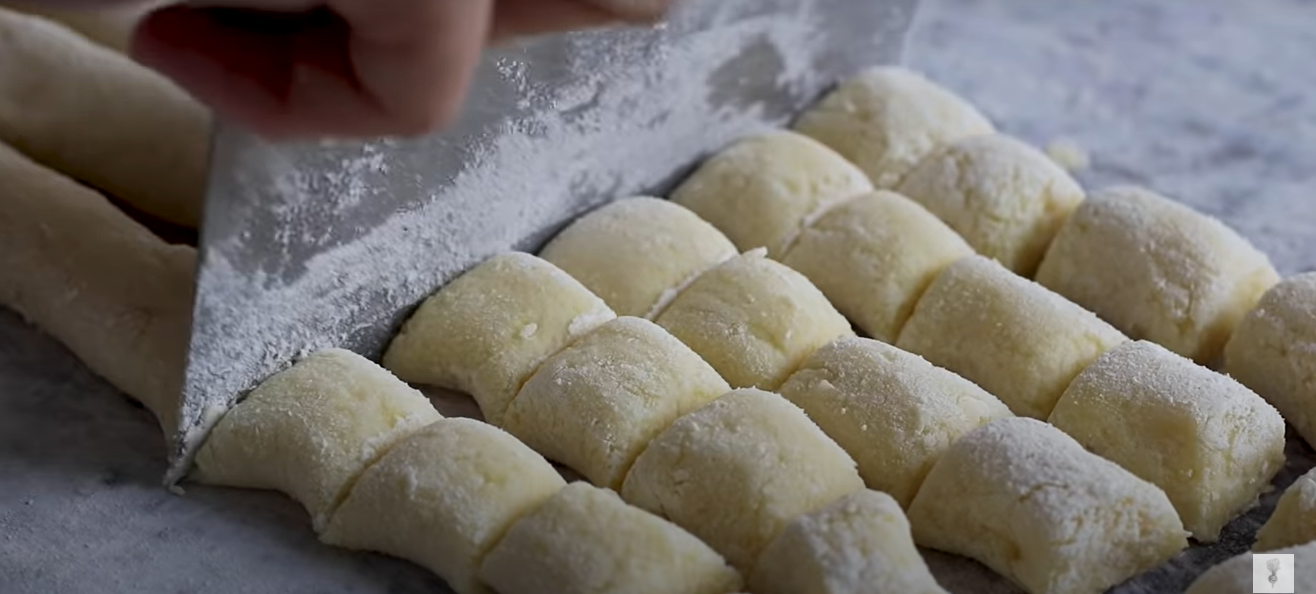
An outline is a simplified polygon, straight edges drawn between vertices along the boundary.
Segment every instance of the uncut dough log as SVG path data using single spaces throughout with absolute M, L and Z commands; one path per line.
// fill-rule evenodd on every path
M 1215 542 L 1223 526 L 1254 503 L 1284 463 L 1284 421 L 1271 405 L 1239 383 L 1145 340 L 1126 343 L 1106 353 L 1074 379 L 1047 420 L 1090 450 L 1164 490 L 1187 528 L 1199 542 Z
M 850 324 L 803 275 L 775 261 L 766 259 L 761 250 L 741 255 L 703 274 L 675 299 L 656 321 L 712 365 L 731 386 L 738 388 L 756 387 L 767 390 L 774 390 L 817 349 L 838 337 L 854 335 Z
M 1057 235 L 1036 276 L 1038 282 L 1094 312 L 1134 339 L 1147 339 L 1202 364 L 1216 364 L 1235 325 L 1280 278 L 1266 256 L 1239 235 L 1219 221 L 1160 195 L 1135 187 L 1114 187 L 1094 193 L 1078 208 Z
M 1057 429 L 1036 419 L 1014 418 L 995 421 L 972 432 L 953 444 L 931 471 L 907 512 L 916 544 L 969 557 L 1015 582 L 1030 594 L 1098 594 L 1165 561 L 1187 546 L 1187 535 L 1164 491 L 1084 449 L 1081 445 Z
M 327 349 L 311 354 L 288 369 L 268 378 L 220 419 L 197 453 L 192 478 L 202 483 L 230 487 L 279 490 L 301 503 L 312 516 L 316 532 L 321 532 L 353 480 L 399 440 L 442 417 L 423 395 L 371 361 L 344 349 Z
M 505 414 L 505 429 L 547 457 L 573 469 L 597 486 L 619 489 L 627 471 L 644 447 L 678 418 L 703 406 L 732 389 L 706 361 L 660 327 L 641 318 L 621 317 L 602 326 L 550 359 L 528 380 Z
M 1211 568 L 1199 576 L 1185 592 L 1185 594 L 1248 594 L 1267 591 L 1256 589 L 1254 557 L 1252 553 L 1242 553 Z M 1293 554 L 1293 562 L 1282 564 L 1282 570 L 1293 571 L 1294 592 L 1307 592 L 1316 591 L 1316 543 L 1276 550 L 1269 552 L 1275 554 Z M 1264 567 L 1260 569 L 1263 581 L 1268 576 Z M 1270 584 L 1263 582 L 1263 587 Z
M 793 128 L 827 145 L 855 164 L 867 174 L 877 188 L 893 189 L 916 164 L 939 145 L 967 137 L 995 132 L 993 124 L 971 104 L 918 73 L 900 67 L 884 66 L 869 69 L 842 84 L 799 118 Z
M 0 139 L 45 165 L 125 201 L 143 211 L 173 223 L 195 227 L 200 219 L 207 175 L 210 138 L 210 115 L 206 109 L 164 78 L 121 55 L 82 38 L 66 28 L 46 20 L 0 9 L 0 88 Z
M 933 364 L 953 371 L 997 396 L 1017 415 L 1045 419 L 1072 379 L 1105 352 L 1127 340 L 1120 332 L 1084 309 L 1030 281 L 1008 271 L 997 262 L 977 255 L 963 258 L 944 270 L 922 297 L 900 335 L 897 347 L 923 356 Z
M 861 170 L 827 147 L 810 138 L 790 131 L 778 130 L 746 138 L 721 151 L 703 164 L 671 194 L 671 200 L 688 208 L 718 228 L 742 251 L 765 248 L 771 257 L 778 258 L 786 252 L 801 232 L 818 213 L 845 200 L 872 190 L 872 185 Z
M 1226 347 L 1225 354 L 1227 372 L 1268 400 L 1309 444 L 1316 444 L 1316 273 L 1307 273 L 1284 280 L 1267 292 L 1255 308 L 1248 313 L 1236 327 Z
M 647 197 L 637 197 L 616 201 L 583 217 L 561 232 L 539 253 L 540 257 L 564 270 L 601 298 L 619 315 L 653 319 L 680 288 L 708 269 L 737 255 L 737 249 L 726 236 L 691 211 L 670 201 Z
M 974 253 L 971 247 L 958 235 L 925 209 L 907 198 L 891 192 L 879 191 L 858 197 L 829 211 L 801 234 L 799 239 L 782 260 L 784 264 L 802 273 L 822 291 L 840 312 L 871 337 L 893 343 L 922 293 L 941 270 L 960 258 Z
M 765 548 L 749 581 L 752 590 L 758 594 L 945 594 L 945 590 L 936 582 L 913 542 L 910 526 L 899 504 L 887 494 L 862 489 L 817 511 L 797 518 Z
M 501 594 L 727 594 L 743 586 L 742 578 L 715 551 L 689 533 L 655 515 L 626 504 L 615 492 L 579 482 L 571 484 L 515 524 L 484 560 L 479 575 Z
M 466 392 L 475 398 L 487 422 L 502 427 L 504 412 L 525 381 L 541 363 L 593 329 L 616 317 L 604 302 L 561 269 L 533 255 L 511 252 L 494 256 L 450 282 L 423 303 L 390 344 L 384 356 L 384 365 L 405 381 Z
M 957 439 L 988 422 L 1013 415 L 1002 402 L 973 383 L 927 362 L 919 356 L 873 340 L 861 338 L 844 338 L 821 348 L 781 388 L 779 393 L 805 411 L 811 419 L 855 459 L 861 476 L 869 487 L 891 495 L 903 507 L 908 506 L 924 478 L 941 454 Z
M 729 392 L 705 407 L 678 420 L 639 456 L 620 491 L 627 502 L 665 517 L 707 542 L 745 575 L 750 573 L 761 550 L 797 516 L 817 510 L 864 486 L 852 459 L 799 409 L 776 394 L 750 389 Z
M 544 458 L 502 430 L 472 419 L 440 419 L 401 441 L 362 473 L 320 537 L 326 544 L 387 554 L 415 562 L 442 577 L 459 594 L 489 593 L 477 577 L 478 567 L 488 552 L 518 519 L 538 508 L 566 486 L 564 479 Z
M 138 22 L 152 10 L 167 3 L 161 0 L 131 3 L 93 10 L 48 8 L 28 1 L 27 3 L 7 2 L 0 7 L 10 10 L 42 17 L 65 26 L 89 40 L 122 54 L 127 54 L 130 48 L 132 36 Z
M 196 255 L 194 248 L 166 244 L 99 194 L 33 161 L 0 143 L 0 305 L 7 306 L 63 344 L 94 372 L 145 406 L 156 416 L 167 439 L 174 435 L 190 331 Z
M 1085 191 L 1067 172 L 1042 152 L 1003 133 L 964 138 L 939 149 L 924 159 L 901 181 L 897 191 L 922 205 L 945 222 L 979 253 L 999 261 L 1007 268 L 1025 277 L 1033 275 L 1060 227 L 1084 198 Z
M 1271 516 L 1258 532 L 1253 550 L 1257 552 L 1265 552 L 1316 541 L 1316 468 L 1297 479 L 1282 495 Z

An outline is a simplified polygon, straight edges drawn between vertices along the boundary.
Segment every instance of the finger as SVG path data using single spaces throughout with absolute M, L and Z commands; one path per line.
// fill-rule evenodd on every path
M 619 24 L 621 20 L 615 15 L 592 5 L 574 0 L 499 0 L 496 4 L 495 18 L 490 39 L 497 41 L 517 37 Z

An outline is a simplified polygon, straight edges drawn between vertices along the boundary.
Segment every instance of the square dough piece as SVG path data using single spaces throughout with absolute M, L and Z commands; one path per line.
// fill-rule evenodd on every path
M 1187 529 L 1201 542 L 1215 542 L 1224 525 L 1254 503 L 1284 462 L 1284 421 L 1271 405 L 1239 383 L 1147 341 L 1135 341 L 1114 348 L 1078 375 L 1054 408 L 1048 421 L 1090 450 L 1165 490 Z
M 1276 407 L 1285 418 L 1309 444 L 1316 445 L 1316 273 L 1307 273 L 1284 280 L 1267 292 L 1256 307 L 1243 318 L 1236 328 L 1226 347 L 1226 369 L 1229 374 L 1258 393 Z
M 1265 552 L 1316 541 L 1316 468 L 1297 479 L 1282 495 L 1271 516 L 1256 535 L 1256 540 L 1253 550 L 1257 552 Z
M 1163 563 L 1188 545 L 1184 529 L 1165 492 L 1114 464 L 1095 455 L 1056 428 L 1033 418 L 1000 419 L 972 432 L 954 444 L 931 471 L 907 512 L 916 544 L 973 558 L 1016 583 L 1030 594 L 1096 594 Z
M 1267 591 L 1256 587 L 1256 576 L 1259 568 L 1262 573 L 1266 571 L 1265 567 L 1257 568 L 1254 558 L 1254 554 L 1249 552 L 1240 554 L 1213 567 L 1199 576 L 1185 592 L 1185 594 L 1250 594 Z M 1316 542 L 1304 545 L 1272 551 L 1272 553 L 1293 555 L 1293 564 L 1287 568 L 1281 563 L 1281 570 L 1286 569 L 1294 572 L 1294 592 L 1304 593 L 1316 591 Z M 1261 579 L 1265 581 L 1267 574 L 1261 573 Z M 1263 588 L 1269 585 L 1263 581 Z

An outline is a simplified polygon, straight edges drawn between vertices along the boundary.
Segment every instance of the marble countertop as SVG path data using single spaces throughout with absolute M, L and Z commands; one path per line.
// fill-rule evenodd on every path
M 1221 218 L 1268 252 L 1284 275 L 1316 269 L 1316 77 L 1311 77 L 1310 58 L 1316 48 L 1316 3 L 1299 0 L 1271 0 L 1241 9 L 1232 0 L 1110 0 L 1083 4 L 1042 0 L 926 0 L 907 50 L 907 62 L 976 102 L 1007 131 L 1041 146 L 1062 139 L 1090 151 L 1091 167 L 1077 175 L 1089 188 L 1125 182 L 1146 185 Z M 61 347 L 7 312 L 0 310 L 0 590 L 7 594 L 188 592 L 325 594 L 447 592 L 438 579 L 404 562 L 319 546 L 303 510 L 278 494 L 190 487 L 186 497 L 173 496 L 159 486 L 165 466 L 161 436 L 150 415 L 91 375 Z

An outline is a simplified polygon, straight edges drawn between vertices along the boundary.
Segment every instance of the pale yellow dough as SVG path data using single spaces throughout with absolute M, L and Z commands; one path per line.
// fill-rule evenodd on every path
M 1280 278 L 1266 256 L 1222 222 L 1160 195 L 1136 187 L 1115 187 L 1093 193 L 1075 212 L 1058 233 L 1036 277 L 1039 282 L 1101 316 L 1134 339 L 1148 339 L 1201 364 L 1216 364 L 1236 324 Z
M 701 166 L 672 193 L 671 200 L 688 208 L 720 229 L 742 251 L 765 248 L 771 257 L 778 258 L 786 252 L 811 219 L 829 207 L 874 189 L 863 172 L 830 149 L 812 139 L 790 131 L 778 130 L 744 139 L 718 153 Z
M 774 390 L 817 349 L 836 338 L 853 334 L 850 324 L 803 275 L 775 261 L 766 259 L 760 251 L 741 255 L 703 274 L 675 299 L 655 321 L 708 361 L 732 387 Z
M 922 546 L 970 557 L 1015 582 L 1030 594 L 1096 594 L 1163 563 L 1187 546 L 1187 534 L 1164 491 L 1090 452 L 1060 430 L 1035 419 L 1013 418 L 995 421 L 966 435 L 950 448 L 931 471 L 907 513 L 916 543 Z
M 192 477 L 201 483 L 231 487 L 279 490 L 300 502 L 311 515 L 317 532 L 321 531 L 357 476 L 401 439 L 442 417 L 424 396 L 371 361 L 341 348 L 318 351 L 266 380 L 220 419 L 198 452 Z
M 726 594 L 742 587 L 742 578 L 714 550 L 689 533 L 655 515 L 626 504 L 615 492 L 579 482 L 569 485 L 550 500 L 517 522 L 483 562 L 479 576 L 501 594 Z
M 1045 419 L 1072 379 L 1105 352 L 1127 340 L 1120 332 L 1075 304 L 981 256 L 969 256 L 951 265 L 937 278 L 919 302 L 901 334 L 896 346 L 920 355 L 932 363 L 955 372 L 997 396 L 1017 415 Z
M 1187 594 L 1250 594 L 1267 591 L 1257 589 L 1255 578 L 1256 567 L 1254 563 L 1253 553 L 1242 553 L 1211 568 L 1199 576 L 1184 593 Z M 1282 564 L 1281 568 L 1294 572 L 1294 592 L 1304 593 L 1316 591 L 1316 542 L 1273 551 L 1269 553 L 1294 555 L 1292 564 Z M 1267 576 L 1264 566 L 1261 568 L 1263 581 Z M 1262 582 L 1263 589 L 1270 584 Z
M 801 409 L 856 460 L 860 474 L 869 487 L 892 495 L 903 507 L 908 505 L 929 470 L 944 451 L 961 436 L 993 420 L 1013 416 L 1002 402 L 976 385 L 913 354 L 870 339 L 846 337 L 822 348 L 780 388 L 781 394 Z
M 1316 541 L 1316 468 L 1297 479 L 1282 495 L 1271 516 L 1257 534 L 1253 550 L 1257 552 L 1265 552 Z
M 626 472 L 647 444 L 678 418 L 705 405 L 732 389 L 709 364 L 661 327 L 640 318 L 621 317 L 598 328 L 572 346 L 552 357 L 528 380 L 504 416 L 507 430 L 547 457 L 573 469 L 598 486 L 619 489 Z
M 605 301 L 619 315 L 653 319 L 683 285 L 708 269 L 737 255 L 737 249 L 726 236 L 691 211 L 671 201 L 648 197 L 636 197 L 619 200 L 586 215 L 558 234 L 539 254 L 541 258 L 560 267 Z
M 900 67 L 884 66 L 869 69 L 845 82 L 802 115 L 793 128 L 824 143 L 861 168 L 878 188 L 893 189 L 918 162 L 940 145 L 968 137 L 995 132 L 992 123 L 971 104 L 920 74 Z
M 795 519 L 764 550 L 749 581 L 755 594 L 946 594 L 945 590 L 936 582 L 914 544 L 909 523 L 897 502 L 886 494 L 869 490 L 861 490 L 823 508 Z
M 898 191 L 924 206 L 958 233 L 979 253 L 999 261 L 1007 268 L 1029 278 L 1034 274 L 1053 238 L 1066 219 L 1084 199 L 1084 190 L 1066 171 L 1043 153 L 1015 138 L 1000 133 L 965 138 L 945 146 L 921 161 L 900 183 Z
M 401 441 L 362 473 L 320 537 L 325 543 L 346 548 L 384 553 L 415 562 L 442 577 L 459 594 L 489 593 L 477 577 L 478 567 L 486 554 L 518 519 L 542 505 L 567 485 L 560 475 L 544 458 L 502 430 L 472 419 L 452 418 L 437 421 Z
M 726 394 L 700 410 L 679 419 L 640 455 L 622 487 L 622 496 L 632 504 L 667 518 L 708 543 L 744 574 L 750 573 L 761 550 L 799 515 L 815 511 L 863 487 L 853 460 L 799 409 L 776 394 L 746 388 Z
M 798 241 L 781 262 L 805 275 L 827 296 L 837 309 L 871 337 L 887 342 L 894 342 L 920 296 L 939 272 L 959 258 L 973 254 L 972 248 L 957 234 L 924 208 L 903 196 L 888 191 L 876 191 L 856 198 L 829 211 L 802 233 Z
M 137 24 L 151 11 L 169 3 L 167 0 L 140 1 L 115 3 L 112 7 L 89 10 L 85 7 L 74 9 L 64 9 L 43 6 L 39 3 L 5 1 L 4 8 L 42 17 L 65 26 L 91 41 L 122 54 L 129 54 L 132 36 Z
M 461 391 L 474 396 L 487 422 L 502 427 L 504 412 L 525 381 L 541 363 L 593 329 L 616 317 L 603 301 L 559 268 L 533 255 L 511 252 L 494 256 L 449 283 L 424 302 L 389 345 L 383 364 L 405 381 Z
M 1309 444 L 1316 444 L 1316 273 L 1308 273 L 1284 280 L 1265 294 L 1257 306 L 1241 320 L 1227 344 L 1225 355 L 1227 372 L 1271 402 Z

